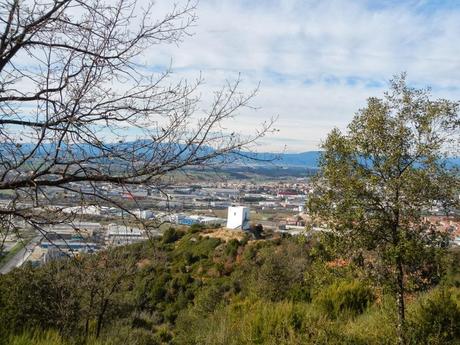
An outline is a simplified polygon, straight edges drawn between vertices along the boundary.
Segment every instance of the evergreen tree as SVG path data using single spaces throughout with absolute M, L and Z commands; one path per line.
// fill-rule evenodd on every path
M 366 107 L 358 112 L 344 134 L 336 128 L 331 132 L 322 146 L 323 151 L 320 163 L 321 173 L 314 181 L 314 189 L 309 198 L 308 207 L 316 223 L 321 223 L 326 230 L 324 236 L 340 254 L 345 254 L 371 269 L 372 274 L 381 281 L 389 283 L 395 296 L 398 308 L 398 336 L 400 344 L 404 344 L 405 304 L 405 294 L 410 287 L 416 287 L 436 279 L 438 267 L 435 263 L 446 246 L 449 234 L 440 230 L 426 217 L 434 206 L 439 207 L 448 215 L 459 206 L 459 183 L 458 172 L 447 159 L 458 143 L 459 129 L 458 103 L 443 99 L 431 100 L 429 91 L 408 87 L 404 74 L 393 79 L 389 90 L 382 99 L 369 98 Z

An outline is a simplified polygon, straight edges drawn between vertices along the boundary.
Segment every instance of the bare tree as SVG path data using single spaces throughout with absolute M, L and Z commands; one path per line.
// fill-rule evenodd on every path
M 242 94 L 239 89 L 240 80 L 228 84 L 214 94 L 214 99 L 208 110 L 201 110 L 197 90 L 201 83 L 201 78 L 189 84 L 186 80 L 172 81 L 170 68 L 158 74 L 139 64 L 139 58 L 146 49 L 155 45 L 177 43 L 190 34 L 189 29 L 196 21 L 196 3 L 192 1 L 172 7 L 169 13 L 159 19 L 154 19 L 155 5 L 134 0 L 103 1 L 99 0 L 0 0 L 0 191 L 11 193 L 11 199 L 0 207 L 3 234 L 16 230 L 18 218 L 39 229 L 51 222 L 68 222 L 72 216 L 48 207 L 50 191 L 76 193 L 83 204 L 88 201 L 108 204 L 123 208 L 119 201 L 109 195 L 101 186 L 108 183 L 121 186 L 127 190 L 133 185 L 160 186 L 159 182 L 166 174 L 188 167 L 222 162 L 221 157 L 234 157 L 269 131 L 272 121 L 263 124 L 250 138 L 225 131 L 224 122 L 234 117 L 239 109 L 247 106 L 254 94 Z M 135 132 L 137 140 L 131 139 Z

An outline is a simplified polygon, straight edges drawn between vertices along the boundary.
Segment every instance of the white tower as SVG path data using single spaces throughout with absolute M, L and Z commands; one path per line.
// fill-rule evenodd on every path
M 245 230 L 249 229 L 250 226 L 249 221 L 249 208 L 241 206 L 233 206 L 229 207 L 228 206 L 227 228 L 234 230 L 238 229 Z

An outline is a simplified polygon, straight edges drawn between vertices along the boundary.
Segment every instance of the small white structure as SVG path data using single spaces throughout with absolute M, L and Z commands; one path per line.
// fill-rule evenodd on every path
M 82 205 L 81 206 L 67 207 L 62 209 L 63 214 L 64 213 L 71 214 L 92 215 L 100 215 L 101 213 L 101 208 L 98 206 L 90 205 L 86 206 Z
M 213 225 L 222 226 L 222 224 L 224 224 L 226 220 L 221 218 L 205 216 L 197 215 L 192 215 L 188 217 L 190 218 L 197 221 L 199 224 L 208 225 Z
M 144 210 L 136 209 L 138 210 L 134 210 L 130 211 L 134 214 L 135 217 L 142 219 L 151 219 L 155 216 L 154 215 L 153 211 L 149 210 Z
M 246 230 L 250 228 L 249 220 L 250 214 L 248 207 L 240 206 L 230 206 L 228 209 L 227 226 L 225 226 L 229 229 L 235 229 Z

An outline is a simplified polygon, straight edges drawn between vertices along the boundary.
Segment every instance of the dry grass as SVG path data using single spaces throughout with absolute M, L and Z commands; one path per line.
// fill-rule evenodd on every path
M 203 237 L 216 238 L 220 239 L 226 242 L 231 241 L 229 240 L 235 239 L 239 241 L 243 239 L 244 237 L 244 232 L 240 230 L 231 230 L 224 228 L 220 228 L 216 229 L 213 229 L 208 232 L 202 234 Z

